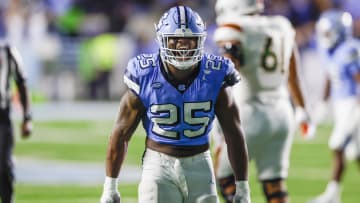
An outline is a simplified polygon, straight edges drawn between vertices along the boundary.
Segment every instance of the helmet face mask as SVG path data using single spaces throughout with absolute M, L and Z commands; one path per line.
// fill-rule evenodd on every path
M 202 59 L 204 52 L 204 44 L 206 37 L 206 31 L 205 26 L 202 20 L 198 14 L 187 7 L 182 6 L 178 6 L 172 8 L 167 12 L 163 15 L 156 27 L 157 40 L 160 46 L 160 54 L 163 60 L 178 69 L 183 70 L 189 69 L 191 67 Z M 178 41 L 182 41 L 186 41 L 181 46 L 177 47 Z
M 318 43 L 320 47 L 327 49 L 332 49 L 344 41 L 352 36 L 352 19 L 350 14 L 346 12 L 334 10 L 330 10 L 323 13 L 316 24 L 316 34 Z
M 332 30 L 331 21 L 330 23 L 328 19 L 321 19 L 317 25 L 317 36 L 319 45 L 324 48 L 329 49 L 333 47 L 336 44 L 340 37 L 339 33 L 333 29 Z

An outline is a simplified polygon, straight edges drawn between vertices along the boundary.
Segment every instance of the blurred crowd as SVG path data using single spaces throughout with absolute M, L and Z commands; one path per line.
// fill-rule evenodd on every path
M 199 13 L 207 24 L 208 34 L 206 45 L 206 51 L 216 53 L 216 47 L 212 39 L 212 34 L 216 26 L 214 8 L 215 0 L 104 0 L 98 1 L 86 0 L 0 0 L 0 38 L 5 39 L 18 48 L 22 56 L 24 67 L 28 77 L 28 82 L 35 101 L 80 100 L 84 99 L 99 100 L 110 100 L 120 98 L 124 90 L 123 72 L 128 60 L 136 54 L 156 52 L 158 48 L 155 39 L 154 23 L 156 23 L 163 12 L 174 5 L 180 4 L 189 6 Z M 333 7 L 339 7 L 353 14 L 355 36 L 360 37 L 360 5 L 357 0 L 265 0 L 265 15 L 285 15 L 292 23 L 297 31 L 296 40 L 307 65 L 306 56 L 314 47 L 314 25 L 321 12 Z

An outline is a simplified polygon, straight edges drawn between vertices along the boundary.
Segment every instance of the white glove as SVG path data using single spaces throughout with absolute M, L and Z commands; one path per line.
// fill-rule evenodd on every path
M 295 116 L 296 128 L 300 128 L 300 131 L 302 138 L 306 139 L 310 139 L 314 138 L 316 130 L 316 126 L 315 124 L 311 122 L 310 117 L 303 107 L 296 107 L 295 110 Z
M 295 121 L 297 125 L 297 126 L 302 123 L 307 122 L 310 120 L 309 116 L 303 107 L 297 106 L 296 105 L 295 112 Z
M 233 203 L 251 203 L 250 194 L 250 190 L 249 186 L 248 181 L 237 181 L 235 182 L 236 186 L 236 191 L 233 199 Z
M 103 191 L 100 201 L 100 203 L 120 203 L 120 193 L 119 193 L 117 188 L 118 184 L 117 182 L 117 178 L 105 177 L 105 179 Z

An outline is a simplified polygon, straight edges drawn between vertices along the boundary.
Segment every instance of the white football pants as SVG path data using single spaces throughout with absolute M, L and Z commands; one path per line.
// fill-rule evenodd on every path
M 138 191 L 139 197 L 139 203 L 218 203 L 219 201 L 217 195 L 215 179 L 211 156 L 209 151 L 191 157 L 179 158 L 173 157 L 147 148 L 143 160 L 143 168 L 141 180 Z

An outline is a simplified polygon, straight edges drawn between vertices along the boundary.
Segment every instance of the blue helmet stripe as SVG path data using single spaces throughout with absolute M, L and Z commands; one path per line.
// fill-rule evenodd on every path
M 178 5 L 176 8 L 177 9 L 178 17 L 178 28 L 181 28 L 181 20 L 180 9 Z
M 185 24 L 187 23 L 186 18 L 186 8 L 184 6 L 180 6 L 179 9 L 180 22 L 179 22 L 181 26 L 181 28 L 186 28 L 187 25 Z
M 184 10 L 185 8 L 185 23 L 187 29 L 188 27 L 188 18 L 187 9 L 188 9 L 185 5 Z

